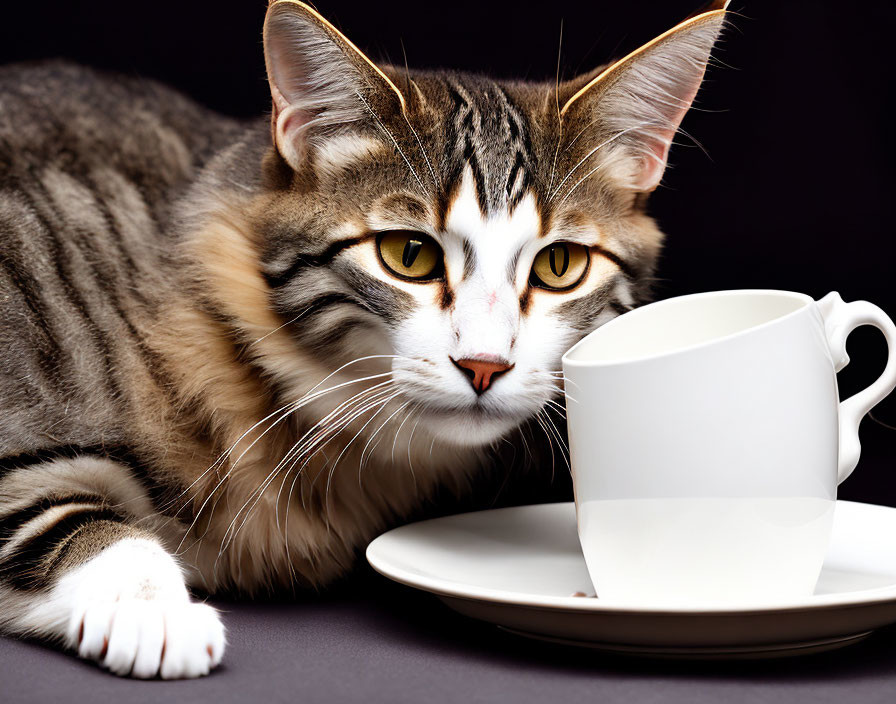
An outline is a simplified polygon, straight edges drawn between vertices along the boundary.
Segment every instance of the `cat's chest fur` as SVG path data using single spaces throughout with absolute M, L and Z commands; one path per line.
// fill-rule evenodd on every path
M 179 438 L 177 450 L 160 459 L 160 476 L 176 476 L 180 486 L 167 511 L 179 520 L 169 522 L 166 537 L 169 547 L 182 556 L 195 585 L 212 592 L 224 589 L 252 592 L 326 584 L 344 572 L 357 560 L 359 548 L 388 526 L 421 508 L 437 487 L 462 496 L 485 456 L 481 450 L 448 445 L 428 433 L 410 406 L 390 392 L 389 372 L 373 370 L 359 378 L 357 373 L 332 374 L 314 356 L 301 354 L 285 329 L 272 318 L 265 326 L 261 290 L 246 277 L 233 277 L 232 262 L 248 253 L 236 251 L 243 238 L 230 238 L 234 251 L 222 247 L 228 227 L 238 227 L 238 218 L 196 232 L 194 246 L 201 248 L 205 237 L 215 237 L 217 255 L 205 258 L 213 273 L 216 261 L 231 263 L 223 270 L 232 274 L 218 283 L 228 290 L 232 313 L 246 314 L 255 304 L 255 318 L 260 321 L 253 347 L 259 357 L 250 364 L 232 338 L 222 333 L 220 321 L 191 307 L 172 305 L 162 316 L 172 324 L 154 328 L 149 340 L 181 374 L 184 402 L 196 415 L 168 413 L 154 442 Z M 292 401 L 270 405 L 270 375 L 277 374 L 280 397 Z
M 256 442 L 243 440 L 210 472 L 201 474 L 197 494 L 172 534 L 190 568 L 194 585 L 210 591 L 233 588 L 243 593 L 324 585 L 346 571 L 356 561 L 358 548 L 368 543 L 379 532 L 424 504 L 438 484 L 460 494 L 468 483 L 470 472 L 480 464 L 474 453 L 448 452 L 401 420 L 398 404 L 383 409 L 383 424 L 392 426 L 381 436 L 363 428 L 364 421 L 353 423 L 320 445 L 307 430 Z M 296 448 L 303 443 L 312 449 Z

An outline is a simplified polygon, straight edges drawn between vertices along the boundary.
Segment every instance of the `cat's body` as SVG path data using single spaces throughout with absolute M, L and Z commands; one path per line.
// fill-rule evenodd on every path
M 214 114 L 159 86 L 62 65 L 0 69 L 0 630 L 56 640 L 124 675 L 177 677 L 201 675 L 220 660 L 224 634 L 213 610 L 189 601 L 184 582 L 211 592 L 322 586 L 349 568 L 368 539 L 413 511 L 439 486 L 461 493 L 488 456 L 488 448 L 557 402 L 559 354 L 588 331 L 643 299 L 662 236 L 643 211 L 644 197 L 660 180 L 670 139 L 695 92 L 724 13 L 711 10 L 609 75 L 599 72 L 560 86 L 494 82 L 474 76 L 380 70 L 307 6 L 289 1 L 272 4 L 266 25 L 266 53 L 274 103 L 273 121 L 237 122 Z M 539 418 L 548 441 L 562 443 L 547 419 Z M 609 118 L 595 118 L 592 93 L 599 96 Z M 682 77 L 670 72 L 680 57 Z

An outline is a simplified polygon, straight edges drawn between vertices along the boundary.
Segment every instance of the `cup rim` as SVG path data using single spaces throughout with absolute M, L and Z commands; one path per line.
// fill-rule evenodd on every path
M 627 312 L 597 328 L 580 340 L 563 354 L 561 360 L 564 367 L 608 367 L 655 360 L 672 357 L 750 334 L 760 330 L 780 324 L 801 313 L 815 300 L 809 295 L 797 292 L 773 289 L 732 289 L 727 290 L 703 292 L 681 295 L 650 303 Z M 571 360 L 570 355 L 593 336 L 610 328 L 621 319 L 640 315 L 645 311 L 663 307 L 683 300 L 719 297 L 747 296 L 758 295 L 795 299 L 803 303 L 799 308 L 767 321 L 724 335 L 667 351 L 615 360 Z

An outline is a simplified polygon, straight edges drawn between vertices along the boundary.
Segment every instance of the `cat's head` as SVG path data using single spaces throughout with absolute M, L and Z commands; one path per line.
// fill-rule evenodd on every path
M 265 167 L 271 194 L 256 224 L 263 236 L 262 265 L 272 304 L 300 347 L 335 369 L 360 357 L 389 354 L 396 392 L 419 411 L 421 422 L 447 441 L 470 446 L 491 441 L 537 413 L 558 391 L 561 354 L 589 331 L 643 300 L 663 236 L 644 211 L 646 197 L 661 181 L 671 140 L 699 88 L 711 50 L 725 21 L 722 2 L 688 20 L 622 60 L 560 85 L 490 80 L 480 76 L 378 67 L 311 7 L 291 0 L 271 4 L 265 23 L 264 47 L 273 100 L 272 149 Z

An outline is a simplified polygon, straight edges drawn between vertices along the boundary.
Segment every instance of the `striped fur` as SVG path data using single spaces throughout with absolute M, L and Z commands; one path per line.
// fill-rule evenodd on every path
M 560 85 L 492 81 L 481 76 L 377 67 L 313 9 L 299 2 L 280 0 L 270 6 L 264 42 L 273 99 L 272 123 L 224 119 L 157 85 L 57 64 L 0 68 L 0 631 L 51 640 L 122 675 L 175 677 L 204 675 L 220 660 L 225 640 L 218 615 L 189 598 L 185 584 L 212 593 L 322 587 L 349 569 L 371 536 L 422 508 L 441 488 L 461 496 L 490 462 L 499 440 L 529 451 L 533 428 L 553 447 L 564 443 L 548 411 L 557 405 L 561 352 L 600 324 L 645 300 L 662 237 L 643 207 L 665 164 L 668 142 L 698 87 L 724 12 L 714 8 L 617 65 Z M 422 283 L 391 274 L 377 251 L 378 233 L 391 230 L 423 232 L 443 251 L 439 275 Z M 534 258 L 557 241 L 586 246 L 590 260 L 582 281 L 567 291 L 547 290 L 531 277 Z M 502 363 L 509 369 L 486 390 L 472 388 L 457 359 Z

